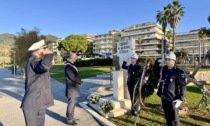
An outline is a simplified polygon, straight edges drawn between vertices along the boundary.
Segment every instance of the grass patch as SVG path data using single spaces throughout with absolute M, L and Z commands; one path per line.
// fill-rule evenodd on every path
M 156 126 L 165 125 L 165 122 L 164 113 L 156 109 L 161 103 L 161 101 L 159 97 L 158 97 L 155 92 L 154 94 L 144 100 L 146 101 L 147 107 L 142 109 L 140 114 L 140 118 L 138 119 L 137 124 L 139 126 Z M 180 120 L 181 126 L 209 126 L 210 122 L 210 112 L 207 110 L 206 109 L 204 103 L 199 109 L 195 110 L 189 109 L 188 114 L 189 115 L 184 116 L 180 116 Z M 188 86 L 187 89 L 186 98 L 188 103 L 191 107 L 195 107 L 201 99 L 202 95 L 200 89 L 194 86 Z M 117 117 L 113 118 L 109 118 L 109 120 L 118 126 L 133 126 L 136 120 L 136 117 L 132 116 L 130 116 L 127 120 L 127 116 L 129 115 L 124 115 Z M 208 102 L 210 100 L 209 96 L 208 98 Z M 183 106 L 185 106 L 184 102 L 183 104 L 182 102 Z
M 92 77 L 95 77 L 97 75 L 110 72 L 110 66 L 92 66 L 90 67 L 78 67 L 79 74 L 81 79 Z M 55 79 L 59 81 L 64 83 L 65 82 L 65 78 L 64 69 L 65 65 L 53 65 L 51 69 L 50 70 L 50 76 Z

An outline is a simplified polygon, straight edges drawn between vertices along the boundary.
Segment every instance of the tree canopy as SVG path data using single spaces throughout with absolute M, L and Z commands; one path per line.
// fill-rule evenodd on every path
M 34 29 L 30 31 L 26 31 L 26 30 L 22 28 L 18 33 L 18 35 L 19 36 L 15 37 L 15 45 L 13 50 L 17 53 L 15 53 L 16 55 L 16 64 L 22 68 L 24 68 L 28 59 L 30 58 L 31 54 L 32 53 L 28 51 L 28 49 L 32 44 L 45 38 L 42 34 L 41 36 L 38 28 L 34 28 Z
M 179 2 L 179 0 L 175 0 L 171 3 L 173 4 L 168 4 L 168 5 L 163 7 L 163 11 L 158 11 L 157 15 L 156 16 L 157 22 L 158 22 L 162 25 L 164 34 L 164 38 L 165 36 L 165 30 L 166 32 L 165 28 L 167 27 L 167 24 L 168 22 L 173 30 L 173 35 L 172 39 L 173 45 L 172 49 L 174 53 L 175 49 L 175 30 L 178 26 L 178 23 L 182 16 L 183 18 L 184 14 L 184 7 L 182 7 L 182 6 Z
M 11 63 L 11 51 L 10 53 L 11 48 L 10 45 L 4 45 L 0 44 L 2 48 L 1 47 L 0 54 L 0 65 L 2 65 Z
M 72 52 L 70 51 L 80 52 L 80 51 L 84 53 L 87 51 L 88 46 L 89 42 L 86 37 L 79 35 L 70 35 L 68 36 L 59 43 L 58 49 L 62 52 Z
M 177 58 L 177 63 L 180 64 L 184 64 L 186 59 L 187 59 L 189 54 L 189 50 L 184 48 L 180 48 L 182 49 L 176 49 L 175 54 Z

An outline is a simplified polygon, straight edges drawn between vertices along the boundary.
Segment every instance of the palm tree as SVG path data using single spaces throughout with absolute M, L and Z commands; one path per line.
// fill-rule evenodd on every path
M 169 43 L 170 42 L 171 42 L 173 38 L 173 32 L 170 30 L 166 32 L 166 37 Z
M 208 33 L 207 33 L 210 38 L 210 29 L 208 29 Z M 210 16 L 209 14 L 208 21 L 210 24 Z
M 166 32 L 167 22 L 168 16 L 167 18 L 166 12 L 165 14 L 167 7 L 166 9 L 165 6 L 163 11 L 157 11 L 156 19 L 158 23 L 160 23 L 162 26 L 162 30 L 164 34 L 164 37 L 163 41 L 164 39 L 163 48 L 164 49 L 163 52 L 165 56 L 166 48 L 166 44 L 165 40 Z
M 173 33 L 170 29 L 169 31 L 166 31 L 166 38 L 168 41 L 168 45 L 167 43 L 168 47 L 168 51 L 171 51 L 169 49 L 171 42 L 173 38 Z
M 169 16 L 168 17 L 167 19 L 169 20 L 167 20 L 173 30 L 173 41 L 172 39 L 173 45 L 172 50 L 174 53 L 175 49 L 175 30 L 178 26 L 178 21 L 182 18 L 180 17 L 184 16 L 184 7 L 181 6 L 181 4 L 179 4 L 179 0 L 174 0 L 172 4 L 170 4 L 167 6 L 165 7 L 167 8 L 165 14 Z
M 100 54 L 101 47 L 101 44 L 99 43 L 97 43 L 96 46 Z
M 137 43 L 138 41 L 138 47 L 140 48 L 143 41 L 141 37 L 138 37 Z
M 201 41 L 201 43 L 203 39 L 204 40 L 204 39 L 208 37 L 208 30 L 204 27 L 200 29 L 198 33 L 199 38 Z M 204 42 L 204 41 L 203 42 L 203 58 L 205 55 L 204 45 L 205 47 Z

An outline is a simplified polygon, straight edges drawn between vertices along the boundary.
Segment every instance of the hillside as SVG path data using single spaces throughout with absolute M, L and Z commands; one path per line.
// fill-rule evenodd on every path
M 44 40 L 48 43 L 49 42 L 56 41 L 58 38 L 56 36 L 50 35 L 45 35 L 46 39 Z
M 15 37 L 17 37 L 13 34 L 5 33 L 4 34 L 0 34 L 0 44 L 7 45 L 13 45 L 15 41 L 14 38 Z
M 5 45 L 14 45 L 15 39 L 14 41 L 14 37 L 16 37 L 16 35 L 7 33 L 3 33 L 5 34 L 0 34 L 0 44 Z M 46 39 L 45 40 L 46 42 L 53 41 L 54 41 L 58 38 L 56 36 L 50 35 L 45 35 Z

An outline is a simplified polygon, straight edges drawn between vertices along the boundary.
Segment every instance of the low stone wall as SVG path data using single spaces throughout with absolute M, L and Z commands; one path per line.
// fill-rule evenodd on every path
M 195 79 L 198 81 L 207 81 L 208 84 L 208 80 L 210 83 L 210 70 L 207 71 L 198 71 L 195 76 Z M 192 73 L 191 71 L 190 73 Z

